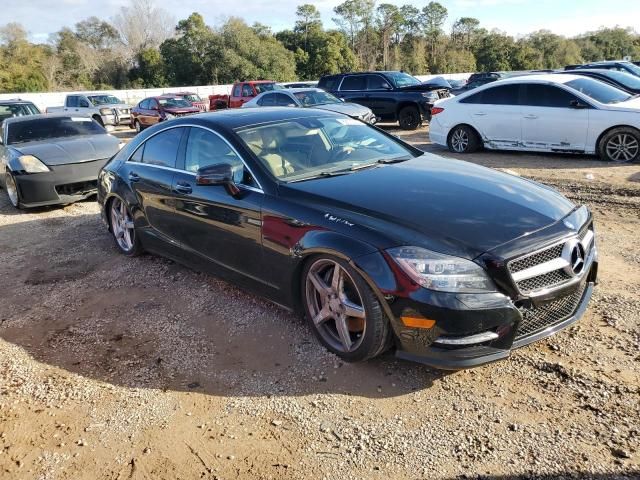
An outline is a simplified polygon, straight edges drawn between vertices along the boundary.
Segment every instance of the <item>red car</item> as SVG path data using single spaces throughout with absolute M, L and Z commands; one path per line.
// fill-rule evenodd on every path
M 148 127 L 173 118 L 193 114 L 200 113 L 199 109 L 191 104 L 188 100 L 172 94 L 168 94 L 155 97 L 149 97 L 139 102 L 137 106 L 131 109 L 132 123 L 136 131 L 139 132 Z
M 173 94 L 175 97 L 179 97 L 184 99 L 190 102 L 193 106 L 198 108 L 200 111 L 205 112 L 209 110 L 209 103 L 205 100 L 200 97 L 197 93 L 191 92 L 180 92 Z
M 227 108 L 239 108 L 245 103 L 261 93 L 281 88 L 275 81 L 269 80 L 258 80 L 254 81 L 234 82 L 231 95 L 209 95 L 210 110 L 215 110 Z

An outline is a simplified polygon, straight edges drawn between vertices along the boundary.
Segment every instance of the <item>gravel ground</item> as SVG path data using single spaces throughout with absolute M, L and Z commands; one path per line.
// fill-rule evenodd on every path
M 118 254 L 99 218 L 97 205 L 90 200 L 66 207 L 14 212 L 0 191 L 0 276 L 4 279 L 0 297 L 0 479 L 303 479 L 592 478 L 597 479 L 640 478 L 640 166 L 613 166 L 591 158 L 482 152 L 463 159 L 520 174 L 552 185 L 577 202 L 584 202 L 594 210 L 601 258 L 601 282 L 585 317 L 575 326 L 551 338 L 514 352 L 509 360 L 472 370 L 450 373 L 396 360 L 391 354 L 364 364 L 346 364 L 319 347 L 304 324 L 293 315 L 219 280 L 151 255 L 130 260 Z M 447 156 L 451 154 L 428 143 L 426 128 L 413 133 L 394 132 L 421 148 Z

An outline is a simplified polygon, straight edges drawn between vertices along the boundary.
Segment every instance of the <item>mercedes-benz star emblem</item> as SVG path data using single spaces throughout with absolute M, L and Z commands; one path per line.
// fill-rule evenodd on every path
M 565 268 L 565 272 L 571 276 L 576 276 L 583 272 L 585 265 L 585 251 L 584 247 L 576 238 L 567 242 L 564 246 L 562 254 L 562 258 L 567 261 L 567 265 Z

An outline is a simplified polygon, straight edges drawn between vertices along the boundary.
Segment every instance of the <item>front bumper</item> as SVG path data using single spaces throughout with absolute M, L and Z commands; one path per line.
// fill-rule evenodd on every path
M 117 115 L 113 114 L 105 115 L 101 115 L 102 120 L 104 125 L 109 126 L 130 125 L 132 121 L 131 115 L 127 113 L 128 114 L 121 114 Z
M 50 172 L 30 174 L 14 174 L 22 206 L 29 208 L 48 205 L 73 203 L 87 198 L 95 194 L 97 190 L 97 180 L 99 171 L 109 159 L 102 159 L 87 162 L 54 166 L 50 166 Z

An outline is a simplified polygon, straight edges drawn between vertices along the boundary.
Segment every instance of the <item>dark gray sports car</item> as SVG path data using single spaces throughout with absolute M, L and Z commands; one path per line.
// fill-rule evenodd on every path
M 4 121 L 0 133 L 0 184 L 4 187 L 11 204 L 18 208 L 71 203 L 84 199 L 96 193 L 97 177 L 100 170 L 109 159 L 119 151 L 120 143 L 118 139 L 108 134 L 104 128 L 88 117 L 76 117 L 68 115 L 34 115 L 25 117 L 10 118 Z

